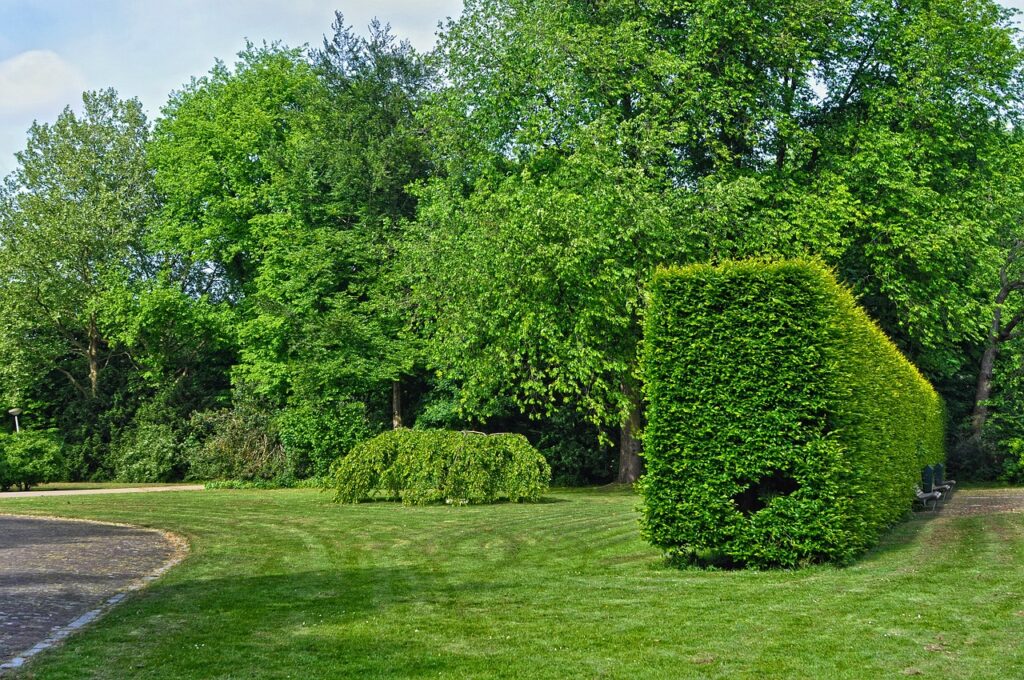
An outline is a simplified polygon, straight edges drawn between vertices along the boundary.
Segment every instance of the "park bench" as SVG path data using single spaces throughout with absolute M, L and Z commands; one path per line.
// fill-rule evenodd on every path
M 932 502 L 933 509 L 937 509 L 938 503 L 951 494 L 956 484 L 955 480 L 944 480 L 944 464 L 939 464 L 925 466 L 922 471 L 921 483 L 916 489 L 916 499 L 927 509 L 928 503 Z
M 946 493 L 947 495 L 953 491 L 957 482 L 954 480 L 950 480 L 944 479 L 944 466 L 941 462 L 934 465 L 934 482 L 933 487 Z
M 938 501 L 941 500 L 942 496 L 941 492 L 937 491 L 925 492 L 919 485 L 916 489 L 916 500 L 927 510 L 929 501 L 933 503 L 933 509 L 937 508 Z

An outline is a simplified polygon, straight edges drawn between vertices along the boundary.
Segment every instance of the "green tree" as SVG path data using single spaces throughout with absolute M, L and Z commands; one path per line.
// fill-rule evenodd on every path
M 375 385 L 391 383 L 391 426 L 402 426 L 402 377 L 414 374 L 419 354 L 418 341 L 409 328 L 407 282 L 396 269 L 397 253 L 407 238 L 406 222 L 415 216 L 417 198 L 407 190 L 408 184 L 427 176 L 431 170 L 426 137 L 414 117 L 434 85 L 434 72 L 408 42 L 396 39 L 388 26 L 373 20 L 365 37 L 354 34 L 340 13 L 336 13 L 332 34 L 312 56 L 318 73 L 327 90 L 326 107 L 316 119 L 322 126 L 300 157 L 321 170 L 320 184 L 306 185 L 306 192 L 325 192 L 332 219 L 327 223 L 343 240 L 349 255 L 333 306 L 340 311 L 339 300 L 345 300 L 351 312 L 328 315 L 322 325 L 314 321 L 313 334 L 336 334 L 340 327 L 348 324 L 347 313 L 356 315 L 377 350 L 372 370 L 366 371 Z M 352 357 L 337 356 L 332 363 L 351 363 Z
M 401 222 L 414 214 L 415 202 L 403 186 L 426 172 L 422 137 L 413 125 L 412 114 L 429 81 L 429 70 L 408 44 L 396 41 L 387 27 L 372 23 L 368 38 L 355 36 L 338 14 L 334 34 L 309 60 L 303 52 L 278 46 L 248 47 L 232 70 L 221 64 L 174 96 L 157 125 L 152 149 L 157 183 L 165 200 L 158 230 L 162 244 L 193 273 L 200 291 L 218 291 L 223 304 L 232 310 L 234 339 L 240 356 L 232 377 L 259 393 L 274 408 L 285 408 L 282 436 L 295 447 L 314 447 L 313 440 L 344 448 L 373 429 L 401 374 L 411 371 L 414 354 L 401 310 L 402 288 L 389 269 L 402 234 Z M 323 423 L 338 423 L 344 437 L 323 432 Z M 340 424 L 357 416 L 359 423 Z
M 690 2 L 471 0 L 443 32 L 437 56 L 447 85 L 424 115 L 441 173 L 421 187 L 420 234 L 410 250 L 410 266 L 423 274 L 416 285 L 419 319 L 429 337 L 432 363 L 461 385 L 465 410 L 487 418 L 504 398 L 527 410 L 581 409 L 602 425 L 621 423 L 620 481 L 632 481 L 639 470 L 633 433 L 640 421 L 634 373 L 644 286 L 655 264 L 751 256 L 815 255 L 833 264 L 906 351 L 934 377 L 956 381 L 964 369 L 963 348 L 982 339 L 994 232 L 986 197 L 1000 181 L 993 158 L 1019 103 L 1021 62 L 1006 11 L 988 0 L 915 0 L 897 5 L 873 0 Z
M 25 396 L 53 370 L 63 375 L 82 400 L 94 400 L 100 395 L 102 376 L 117 354 L 100 325 L 106 299 L 128 281 L 148 276 L 152 266 L 143 246 L 145 222 L 155 205 L 155 195 L 144 151 L 150 130 L 138 100 L 121 100 L 113 90 L 84 93 L 81 115 L 67 107 L 53 124 L 33 123 L 25 150 L 16 154 L 18 166 L 0 190 L 0 295 L 6 316 L 0 335 L 5 351 L 4 387 L 9 396 Z
M 976 375 L 966 440 L 957 452 L 969 455 L 973 460 L 958 461 L 962 470 L 977 476 L 991 476 L 1001 471 L 1006 445 L 1013 449 L 1024 434 L 1024 423 L 1018 415 L 1024 394 L 1021 368 L 1024 364 L 1024 347 L 1021 342 L 1021 325 L 1024 319 L 1024 185 L 1020 180 L 1022 176 L 1022 139 L 1018 130 L 1008 136 L 999 174 L 1002 180 L 990 193 L 986 202 L 996 235 L 986 250 L 988 278 L 984 341 L 968 358 L 976 361 Z

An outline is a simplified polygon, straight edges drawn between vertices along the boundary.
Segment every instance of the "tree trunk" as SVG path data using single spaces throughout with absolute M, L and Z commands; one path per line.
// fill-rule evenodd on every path
M 640 407 L 631 388 L 624 387 L 624 391 L 631 401 L 632 405 L 630 412 L 621 425 L 620 436 L 619 469 L 617 479 L 617 483 L 631 484 L 638 480 L 643 471 L 643 463 L 640 457 L 641 444 L 636 436 L 641 428 L 642 422 Z
M 392 381 L 392 423 L 393 429 L 398 429 L 402 427 L 402 408 L 401 385 L 400 379 Z
M 974 408 L 971 419 L 971 432 L 974 439 L 980 438 L 988 415 L 988 409 L 987 402 L 991 395 L 992 381 L 995 361 L 999 352 L 998 340 L 994 338 L 989 341 L 982 358 L 977 384 Z
M 100 340 L 95 317 L 90 318 L 88 334 L 89 334 L 87 354 L 89 369 L 90 395 L 94 400 L 97 396 L 98 392 L 98 383 L 100 370 L 99 363 L 99 344 Z
M 1013 287 L 1009 279 L 1007 271 L 1015 253 L 1011 253 L 1010 257 L 1000 270 L 1000 289 L 994 301 L 990 329 L 977 380 L 975 401 L 971 421 L 971 437 L 976 440 L 980 438 L 989 413 L 987 402 L 991 396 L 994 365 L 1000 349 L 1000 344 L 1019 322 L 1018 318 L 1011 319 L 1007 329 L 1003 329 L 1002 316 L 1003 307 Z

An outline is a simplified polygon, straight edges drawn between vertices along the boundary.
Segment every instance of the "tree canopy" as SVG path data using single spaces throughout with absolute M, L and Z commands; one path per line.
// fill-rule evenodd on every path
M 1000 160 L 1019 109 L 1021 59 L 1005 12 L 989 2 L 876 2 L 668 3 L 478 0 L 443 29 L 437 57 L 450 81 L 423 113 L 433 132 L 439 173 L 422 186 L 417 253 L 424 320 L 436 364 L 461 383 L 464 407 L 486 417 L 498 396 L 507 395 L 523 408 L 581 408 L 600 424 L 632 423 L 634 369 L 645 285 L 655 265 L 751 256 L 815 255 L 834 265 L 911 357 L 939 380 L 953 376 L 971 361 L 962 348 L 980 338 L 990 297 L 995 246 L 991 197 L 1008 179 Z
M 552 462 L 557 480 L 608 481 L 617 475 L 629 483 L 641 473 L 642 387 L 637 368 L 648 282 L 657 266 L 747 258 L 809 257 L 827 264 L 948 399 L 962 470 L 997 476 L 1011 450 L 1024 449 L 1024 423 L 1018 422 L 1021 366 L 1021 140 L 1022 54 L 1012 14 L 991 0 L 805 0 L 725 2 L 721 0 L 467 0 L 460 16 L 443 24 L 435 51 L 422 55 L 378 22 L 360 35 L 339 14 L 320 47 L 248 44 L 233 64 L 219 62 L 172 94 L 151 127 L 139 103 L 108 90 L 85 94 L 81 113 L 67 108 L 54 123 L 36 123 L 0 193 L 0 297 L 8 313 L 0 332 L 0 392 L 40 428 L 57 428 L 71 452 L 73 475 L 102 477 L 140 469 L 164 479 L 190 473 L 190 455 L 239 440 L 237 468 L 268 477 L 323 475 L 333 459 L 388 426 L 456 427 L 525 433 Z

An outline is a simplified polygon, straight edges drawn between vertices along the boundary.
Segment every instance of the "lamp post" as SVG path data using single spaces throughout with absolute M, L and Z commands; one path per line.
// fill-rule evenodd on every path
M 20 431 L 18 416 L 22 414 L 23 410 L 20 408 L 13 408 L 8 411 L 9 414 L 13 416 L 14 420 L 16 433 Z

